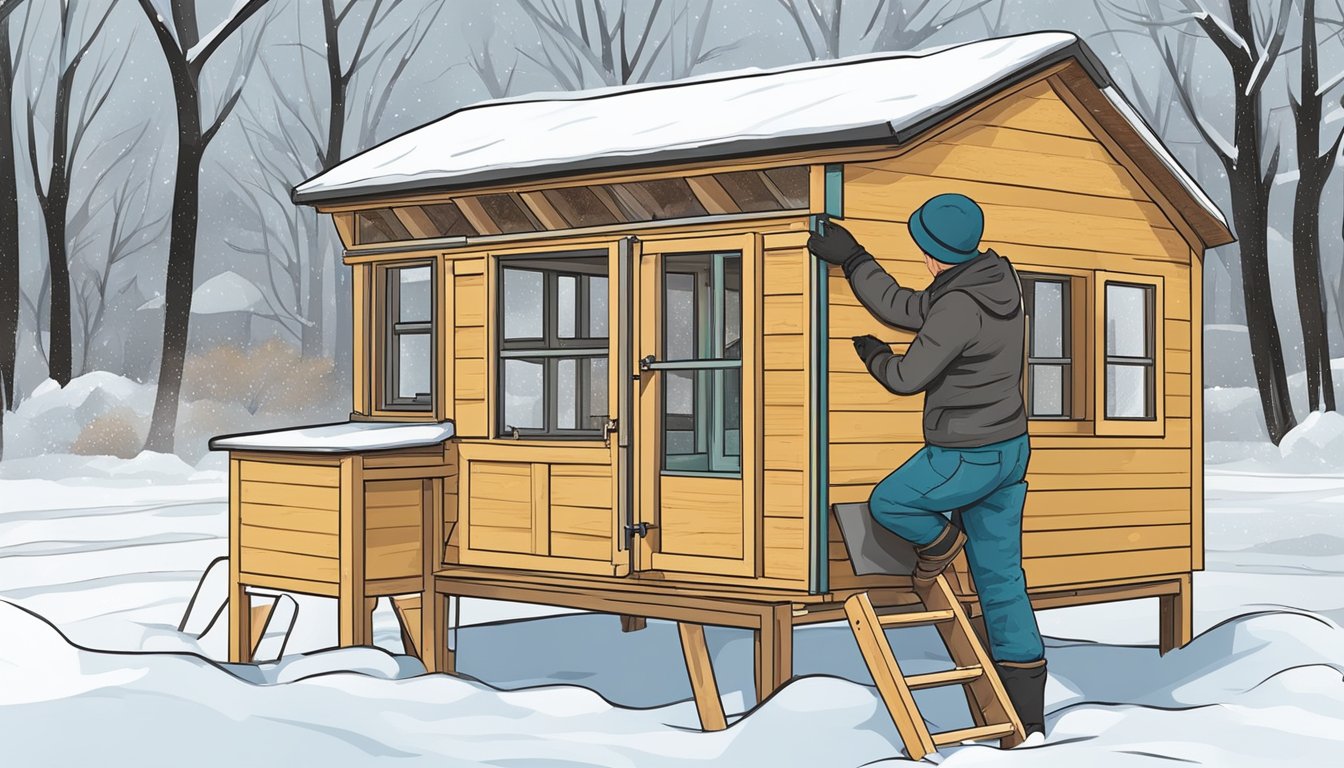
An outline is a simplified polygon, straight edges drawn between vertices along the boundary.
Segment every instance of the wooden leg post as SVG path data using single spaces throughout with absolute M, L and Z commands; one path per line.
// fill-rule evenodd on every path
M 629 615 L 620 615 L 621 627 L 623 633 L 630 633 L 640 631 L 647 627 L 647 619 L 644 617 Z
M 702 624 L 678 623 L 679 632 L 695 702 L 703 730 L 708 731 L 724 730 L 727 726 L 726 718 L 715 679 Z
M 338 593 L 338 629 L 339 645 L 343 647 L 367 645 L 371 643 L 371 616 L 365 593 L 365 525 L 363 479 L 363 459 L 360 454 L 342 458 L 340 465 L 340 567 Z
M 249 613 L 250 631 L 250 658 L 254 658 L 266 631 L 271 617 L 278 603 L 278 599 L 272 599 L 268 602 L 260 605 L 251 605 Z
M 250 599 L 241 580 L 241 516 L 240 497 L 241 491 L 240 460 L 230 458 L 229 489 L 229 542 L 230 546 L 228 608 L 229 647 L 228 654 L 229 661 L 233 663 L 250 663 L 252 659 L 252 639 Z
M 792 677 L 793 655 L 792 641 L 793 627 L 792 607 L 789 602 L 768 606 L 762 611 L 760 628 L 755 631 L 755 680 L 758 703 L 765 700 Z
M 1176 581 L 1176 593 L 1159 597 L 1159 650 L 1161 654 L 1183 647 L 1191 641 L 1193 633 L 1192 578 L 1191 574 L 1183 574 Z

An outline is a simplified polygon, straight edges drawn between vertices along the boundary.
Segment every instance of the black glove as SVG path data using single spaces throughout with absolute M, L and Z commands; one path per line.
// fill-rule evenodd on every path
M 883 352 L 890 352 L 889 346 L 872 335 L 866 335 L 852 337 L 853 344 L 858 355 L 864 363 L 865 367 L 870 367 L 873 360 L 879 354 Z
M 824 226 L 825 234 L 812 233 L 808 241 L 808 249 L 818 258 L 830 264 L 844 267 L 847 276 L 851 270 L 850 265 L 869 255 L 848 230 L 833 222 L 828 221 Z

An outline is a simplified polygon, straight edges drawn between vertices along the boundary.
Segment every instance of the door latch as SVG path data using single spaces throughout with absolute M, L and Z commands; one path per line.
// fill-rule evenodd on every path
M 639 371 L 647 371 L 652 370 L 653 365 L 657 362 L 655 355 L 650 354 L 639 360 Z
M 650 530 L 658 526 L 645 522 L 641 522 L 637 524 L 627 524 L 625 527 L 625 542 L 627 548 L 631 548 L 635 537 L 646 538 L 649 534 Z

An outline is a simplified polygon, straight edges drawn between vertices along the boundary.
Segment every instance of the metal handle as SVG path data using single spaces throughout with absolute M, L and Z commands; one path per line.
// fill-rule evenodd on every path
M 639 371 L 648 371 L 653 370 L 653 366 L 657 361 L 654 355 L 650 354 L 639 360 Z

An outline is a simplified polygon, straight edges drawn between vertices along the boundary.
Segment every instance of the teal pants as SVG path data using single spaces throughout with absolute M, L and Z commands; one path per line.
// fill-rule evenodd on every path
M 875 521 L 918 547 L 933 542 L 949 523 L 949 517 L 967 533 L 966 555 L 979 597 L 994 660 L 1005 662 L 1030 662 L 1044 658 L 1043 644 L 1027 594 L 1021 560 L 1022 513 L 1028 486 L 1024 480 L 1030 453 L 1028 436 L 1024 436 L 976 448 L 958 449 L 927 445 L 875 486 L 868 502 Z

